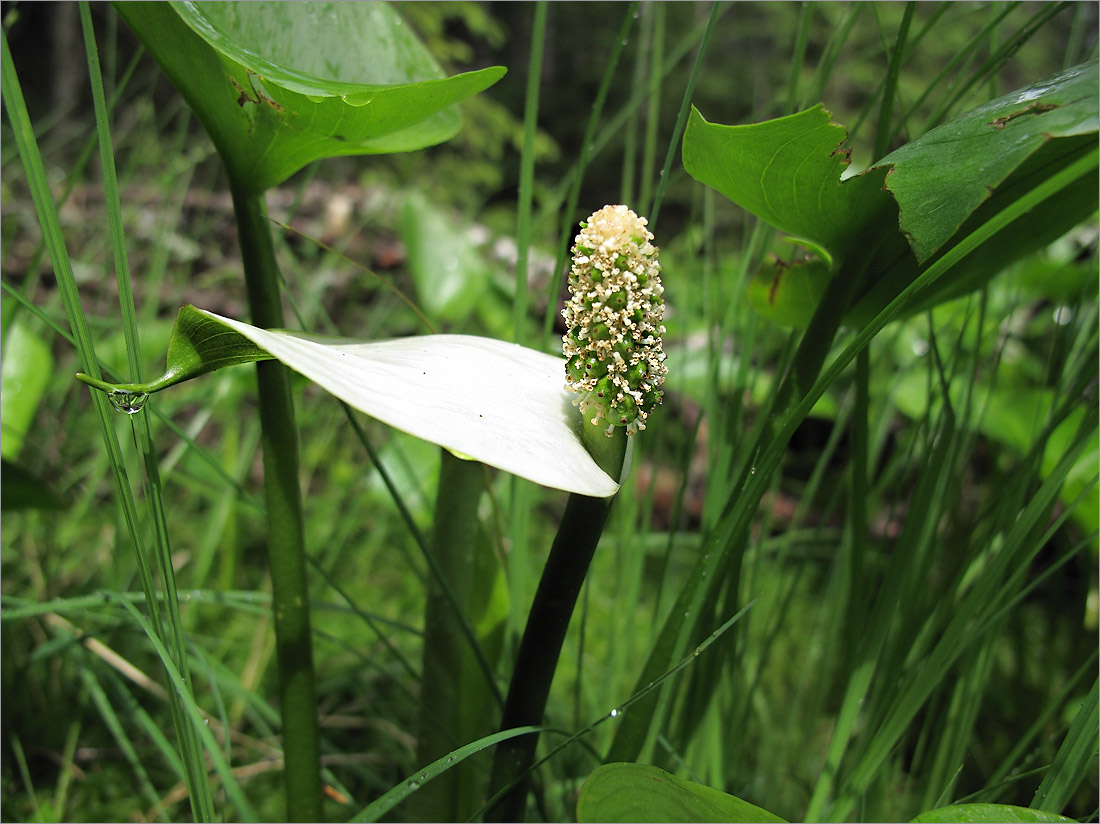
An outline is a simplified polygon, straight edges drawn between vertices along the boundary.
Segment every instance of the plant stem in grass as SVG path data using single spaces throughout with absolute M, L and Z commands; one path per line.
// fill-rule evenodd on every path
M 460 609 L 469 618 L 483 587 L 478 579 L 478 502 L 484 488 L 485 466 L 479 462 L 460 459 L 443 448 L 431 546 L 442 583 L 433 575 L 429 584 L 425 618 L 417 761 L 424 767 L 463 745 L 489 733 L 487 727 L 496 709 L 492 689 L 463 630 L 462 617 L 454 613 Z M 416 818 L 428 821 L 466 821 L 479 807 L 477 765 L 469 760 L 449 769 L 419 791 L 412 799 Z M 454 600 L 444 591 L 444 582 L 451 592 Z
M 257 363 L 268 532 L 268 555 L 273 594 L 272 602 L 278 663 L 280 700 L 283 728 L 284 775 L 288 821 L 318 821 L 321 817 L 321 795 L 319 738 L 312 655 L 310 617 L 299 472 L 298 443 L 288 369 L 274 360 Z M 277 267 L 263 197 L 233 186 L 232 191 L 252 320 L 257 326 L 268 328 L 284 326 Z
M 537 589 L 518 652 L 501 722 L 501 731 L 528 725 L 541 725 L 558 660 L 574 607 L 611 507 L 612 498 L 594 498 L 571 493 Z M 490 796 L 506 791 L 487 813 L 487 821 L 524 821 L 529 781 L 527 774 L 534 762 L 538 736 L 534 733 L 501 742 L 496 748 L 490 785 Z M 598 464 L 613 477 L 619 477 L 626 448 L 626 435 L 624 429 L 616 429 L 611 438 L 604 436 L 604 427 L 585 422 L 583 436 Z

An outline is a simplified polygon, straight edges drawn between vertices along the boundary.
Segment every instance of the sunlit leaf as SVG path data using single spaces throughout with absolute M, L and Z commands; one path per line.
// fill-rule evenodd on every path
M 931 824 L 935 822 L 972 822 L 976 824 L 993 824 L 997 822 L 1018 822 L 1022 824 L 1041 824 L 1047 822 L 1069 822 L 1074 820 L 1059 815 L 1030 808 L 999 804 L 973 803 L 948 806 L 924 812 L 912 820 L 913 824 Z
M 610 763 L 597 768 L 581 788 L 577 806 L 577 820 L 583 822 L 781 822 L 785 821 L 764 809 L 708 786 L 678 778 L 654 766 L 634 763 Z
M 180 310 L 164 376 L 147 384 L 122 387 L 129 394 L 157 391 L 221 367 L 265 359 L 277 359 L 353 407 L 396 428 L 469 457 L 549 487 L 596 497 L 612 496 L 619 487 L 593 460 L 579 439 L 580 416 L 564 386 L 564 359 L 496 339 L 462 335 L 433 335 L 368 342 L 259 328 L 188 306 Z M 110 392 L 112 384 L 94 384 Z

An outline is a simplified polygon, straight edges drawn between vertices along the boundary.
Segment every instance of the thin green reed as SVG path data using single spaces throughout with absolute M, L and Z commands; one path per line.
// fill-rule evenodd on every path
M 660 117 L 660 103 L 665 55 L 664 50 L 666 7 L 662 1 L 644 5 L 643 14 L 652 15 L 652 38 L 650 42 L 650 56 L 647 97 L 648 96 L 641 164 L 641 185 L 638 201 L 643 213 L 648 215 L 652 213 L 652 204 L 657 146 Z
M 718 13 L 718 3 L 714 2 L 701 36 L 690 76 L 682 96 L 680 108 L 662 168 L 658 171 L 658 179 L 652 203 L 648 213 L 651 228 L 657 225 L 658 216 L 674 160 L 678 153 L 681 138 L 690 108 L 691 101 L 707 47 Z
M 938 124 L 948 116 L 954 108 L 973 88 L 992 75 L 1033 36 L 1053 19 L 1057 15 L 1071 7 L 1071 3 L 1062 2 L 1041 5 L 1027 22 L 1023 25 L 992 54 L 988 57 L 970 77 L 964 80 L 960 78 L 953 82 L 938 105 L 933 110 L 920 131 L 924 132 Z M 995 20 L 987 30 L 991 35 L 996 25 Z
M 1018 4 L 1010 3 L 996 10 L 996 15 L 980 30 L 954 55 L 948 60 L 932 80 L 926 84 L 925 88 L 898 119 L 891 140 L 895 140 L 908 125 L 911 118 L 929 96 L 944 80 L 950 72 L 954 70 L 966 59 L 971 59 L 978 47 L 986 43 L 999 23 L 1012 12 Z M 913 39 L 914 48 L 922 39 L 930 30 L 940 15 L 936 13 Z
M 793 114 L 799 107 L 798 87 L 805 58 L 806 50 L 813 19 L 813 4 L 803 1 L 800 5 L 799 20 L 796 37 L 791 60 L 791 68 L 788 83 L 786 106 L 784 110 L 786 114 Z
M 98 379 L 101 375 L 88 324 L 81 305 L 76 283 L 42 161 L 5 34 L 2 40 L 2 76 L 3 98 L 48 251 L 72 330 L 83 372 Z M 101 433 L 111 466 L 116 495 L 130 539 L 134 548 L 147 606 L 151 619 L 147 624 L 154 639 L 167 638 L 156 593 L 151 558 L 141 534 L 140 520 L 113 425 L 114 419 L 107 398 L 95 391 L 92 401 L 100 421 Z M 215 818 L 204 768 L 200 773 L 193 758 L 190 765 L 184 768 L 195 820 L 209 821 Z M 188 697 L 176 691 L 171 691 L 169 701 L 176 730 L 181 741 L 189 740 L 193 733 L 194 715 L 187 714 L 179 702 Z M 171 655 L 161 659 L 166 668 L 173 666 Z
M 96 40 L 88 2 L 81 2 L 80 12 L 96 119 L 112 250 L 130 374 L 134 382 L 142 382 L 136 310 L 131 283 L 109 120 Z M 162 485 L 160 480 L 158 454 L 147 415 L 139 413 L 130 417 L 137 433 L 141 450 L 155 544 L 166 601 L 166 610 L 171 640 L 170 649 L 188 690 L 194 694 L 179 606 Z M 213 805 L 201 744 L 194 724 L 177 717 L 176 726 L 182 733 L 180 743 L 184 767 L 187 771 L 189 789 L 197 794 L 192 803 L 200 809 L 205 820 L 213 815 Z M 172 714 L 178 715 L 178 705 L 171 701 Z
M 635 141 L 636 121 L 639 109 L 647 99 L 647 88 L 643 78 L 633 83 L 629 99 L 610 116 L 591 143 L 587 160 L 591 162 L 622 135 L 624 142 L 624 161 L 619 200 L 623 203 L 636 203 L 633 181 L 637 162 Z M 537 225 L 556 218 L 556 213 L 576 178 L 577 166 L 573 165 L 550 190 L 550 194 L 543 199 L 544 204 L 540 210 Z M 663 82 L 685 56 L 696 47 L 707 22 L 703 21 L 694 26 L 672 47 L 663 63 L 661 78 Z M 643 15 L 639 36 L 639 53 L 644 51 L 645 37 L 645 19 Z M 727 4 L 719 8 L 718 19 L 730 11 L 734 4 Z
M 546 27 L 549 8 L 545 0 L 536 4 L 529 52 L 524 119 L 524 132 L 516 223 L 517 257 L 514 280 L 516 285 L 513 300 L 513 329 L 514 341 L 522 344 L 527 334 L 527 266 L 532 229 L 533 195 L 533 177 L 535 162 L 535 141 L 537 126 L 538 102 Z M 527 603 L 527 567 L 529 548 L 528 538 L 531 513 L 533 489 L 526 481 L 515 477 L 511 478 L 509 535 L 513 546 L 509 559 L 509 584 L 511 603 L 510 624 L 514 629 L 522 626 L 521 604 Z
M 259 513 L 263 514 L 263 507 L 223 465 L 205 449 L 196 443 L 195 439 L 156 407 L 146 404 L 145 408 L 165 426 L 184 444 L 189 453 L 194 455 L 205 463 L 242 503 Z M 64 329 L 51 317 L 38 306 L 28 300 L 23 293 L 6 282 L 0 282 L 0 288 L 13 298 L 23 310 L 28 311 L 48 329 L 75 348 L 77 347 L 76 339 L 71 332 Z M 99 360 L 98 364 L 101 374 L 108 373 L 118 377 L 113 371 L 114 367 Z M 226 586 L 231 586 L 231 580 Z
M 789 114 L 804 107 L 808 102 L 818 102 L 822 97 L 825 86 L 832 74 L 837 60 L 850 37 L 853 29 L 866 4 L 854 3 L 847 7 L 839 23 L 833 27 L 826 42 L 808 91 L 803 95 L 796 97 L 797 104 L 787 112 Z
M 521 157 L 516 231 L 517 257 L 515 269 L 515 295 L 513 305 L 514 341 L 523 344 L 527 334 L 527 273 L 531 231 L 535 157 L 535 140 L 537 129 L 541 77 L 548 8 L 547 0 L 540 0 L 536 3 L 532 29 L 525 101 L 523 143 Z
M 549 348 L 554 322 L 560 314 L 556 298 L 561 292 L 570 240 L 575 223 L 574 218 L 578 207 L 580 191 L 589 160 L 596 154 L 595 140 L 609 89 L 630 31 L 637 17 L 638 1 L 627 4 L 623 20 L 609 54 L 602 78 L 587 121 L 581 144 L 581 151 L 571 174 L 572 178 L 562 215 L 558 252 L 543 325 L 543 347 Z
M 848 520 L 846 625 L 844 629 L 844 660 L 853 660 L 862 634 L 863 583 L 868 531 L 868 494 L 871 358 L 873 341 L 857 354 L 855 366 L 855 402 L 851 423 L 850 496 Z M 907 3 L 892 46 L 888 46 L 886 75 L 879 99 L 879 114 L 875 132 L 872 158 L 876 160 L 888 153 L 900 69 L 908 49 L 908 34 L 915 10 L 915 3 Z
M 631 100 L 636 101 L 635 105 L 630 106 L 624 117 L 625 128 L 623 132 L 623 155 L 620 179 L 620 202 L 627 203 L 635 202 L 636 188 L 639 122 L 640 118 L 639 108 L 641 103 L 645 98 L 645 70 L 652 44 L 652 16 L 639 10 L 634 13 L 640 20 L 639 31 L 631 74 Z

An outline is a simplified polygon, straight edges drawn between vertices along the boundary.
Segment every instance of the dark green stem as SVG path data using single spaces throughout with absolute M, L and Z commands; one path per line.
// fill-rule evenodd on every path
M 551 548 L 532 606 L 520 646 L 501 722 L 501 730 L 541 724 L 556 666 L 575 603 L 586 575 L 611 504 L 611 500 L 570 494 L 559 530 Z M 538 739 L 537 733 L 507 740 L 496 747 L 489 793 L 494 794 L 510 786 L 507 792 L 488 812 L 487 821 L 524 821 L 529 779 L 524 775 L 533 763 Z
M 538 585 L 520 645 L 502 716 L 501 730 L 541 725 L 556 667 L 575 604 L 603 529 L 613 499 L 571 494 Z M 490 796 L 506 791 L 488 811 L 487 821 L 524 821 L 530 769 L 534 762 L 538 737 L 535 733 L 507 740 L 496 747 L 490 784 Z M 582 438 L 598 448 L 592 454 L 599 465 L 614 478 L 620 475 L 626 448 L 625 430 L 617 429 L 609 439 L 586 421 Z
M 845 633 L 847 640 L 846 653 L 852 661 L 863 633 L 863 601 L 853 594 L 864 591 L 862 586 L 867 540 L 867 498 L 869 486 L 869 406 L 870 356 L 869 349 L 863 349 L 856 355 L 855 386 L 855 404 L 850 424 L 851 446 L 851 472 L 849 513 L 849 551 L 847 569 L 849 599 Z
M 463 630 L 478 605 L 474 602 L 489 588 L 479 579 L 478 550 L 478 503 L 485 486 L 485 465 L 458 458 L 443 448 L 430 551 L 438 573 L 430 578 L 425 615 L 417 762 L 424 767 L 464 744 L 486 735 L 497 705 L 493 700 L 493 686 L 487 679 L 493 675 L 480 667 L 472 644 L 478 640 L 468 638 Z M 415 818 L 427 821 L 464 821 L 481 806 L 476 791 L 479 776 L 476 763 L 468 760 L 443 773 L 413 796 Z
M 310 617 L 299 472 L 298 442 L 288 369 L 274 360 L 257 363 L 268 532 L 268 555 L 273 593 L 273 604 L 283 729 L 284 775 L 287 821 L 320 821 L 321 815 L 320 753 L 312 655 Z M 263 196 L 233 187 L 232 192 L 252 320 L 255 325 L 265 328 L 284 326 L 278 271 Z

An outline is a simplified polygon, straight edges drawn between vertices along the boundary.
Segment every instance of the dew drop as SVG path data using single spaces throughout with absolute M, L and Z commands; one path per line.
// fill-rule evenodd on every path
M 118 411 L 131 415 L 138 413 L 144 406 L 148 398 L 148 394 L 117 389 L 108 392 L 108 398 L 113 407 Z
M 611 718 L 614 718 L 618 716 L 618 710 L 616 709 L 612 709 L 609 714 Z
M 411 778 L 407 783 L 408 789 L 413 790 L 417 790 L 420 786 L 419 782 Z

